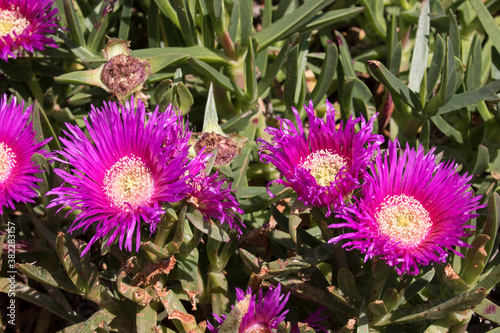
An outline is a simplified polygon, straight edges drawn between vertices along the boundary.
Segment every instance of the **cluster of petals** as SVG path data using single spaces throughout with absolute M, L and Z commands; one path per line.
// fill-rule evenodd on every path
M 140 246 L 141 221 L 146 221 L 152 234 L 164 211 L 161 206 L 163 202 L 176 202 L 182 200 L 189 191 L 185 178 L 189 161 L 186 141 L 189 134 L 179 122 L 180 118 L 175 110 L 170 106 L 165 112 L 159 112 L 158 108 L 150 114 L 146 113 L 144 105 L 140 100 L 135 108 L 133 96 L 125 106 L 110 102 L 103 105 L 102 109 L 93 108 L 85 122 L 90 140 L 78 126 L 70 125 L 61 140 L 64 146 L 60 154 L 65 158 L 60 161 L 69 165 L 70 173 L 62 168 L 54 170 L 66 183 L 48 193 L 57 196 L 48 207 L 63 205 L 79 212 L 69 231 L 85 229 L 93 225 L 97 231 L 82 254 L 83 256 L 94 242 L 106 236 L 108 246 L 118 238 L 120 247 L 132 251 L 134 242 L 136 252 Z M 180 133 L 174 136 L 172 129 Z
M 206 175 L 206 164 L 211 155 L 202 152 L 190 162 L 189 169 L 189 174 L 187 178 L 187 183 L 189 187 L 189 192 L 187 196 L 188 203 L 193 205 L 203 214 L 205 219 L 213 218 L 220 221 L 220 223 L 229 225 L 231 229 L 237 231 L 241 236 L 242 232 L 241 227 L 245 227 L 237 215 L 245 213 L 239 208 L 239 204 L 231 191 L 231 183 L 225 188 L 226 178 L 221 178 L 218 171 L 210 175 Z
M 353 230 L 332 239 L 331 242 L 347 241 L 342 245 L 350 249 L 359 249 L 365 256 L 365 260 L 378 256 L 386 261 L 389 266 L 394 266 L 399 274 L 419 274 L 419 265 L 427 266 L 435 262 L 444 263 L 448 255 L 448 250 L 463 256 L 453 248 L 457 246 L 471 247 L 461 239 L 468 236 L 465 230 L 473 227 L 467 224 L 469 220 L 478 216 L 474 211 L 485 206 L 479 203 L 481 196 L 475 196 L 468 183 L 472 176 L 458 174 L 457 165 L 453 162 L 435 164 L 434 148 L 426 154 L 420 145 L 416 150 L 407 145 L 405 149 L 399 149 L 398 142 L 388 142 L 388 149 L 385 153 L 379 152 L 375 160 L 370 166 L 370 171 L 365 177 L 367 182 L 363 187 L 361 196 L 353 206 L 344 207 L 339 216 L 347 222 L 329 226 L 335 228 L 347 227 Z M 393 221 L 388 221 L 388 215 L 392 214 Z
M 271 287 L 263 297 L 262 289 L 259 290 L 258 299 L 256 294 L 253 294 L 249 288 L 246 293 L 242 290 L 236 287 L 236 292 L 237 302 L 243 302 L 248 296 L 249 300 L 248 307 L 246 314 L 242 317 L 238 332 L 240 333 L 251 332 L 269 332 L 278 328 L 279 324 L 284 321 L 288 310 L 284 310 L 290 294 L 281 294 L 281 285 L 279 285 L 275 288 Z M 214 317 L 221 326 L 226 318 L 225 315 L 219 316 L 214 313 Z M 215 328 L 211 323 L 207 322 L 207 327 L 209 331 L 213 333 L 219 332 L 219 328 Z
M 0 57 L 7 62 L 9 57 L 16 58 L 20 52 L 26 51 L 33 52 L 36 50 L 43 50 L 47 47 L 57 47 L 56 41 L 48 35 L 54 34 L 58 26 L 58 11 L 54 4 L 54 0 L 0 0 L 0 22 L 5 30 L 0 38 Z
M 51 140 L 49 139 L 38 142 L 36 136 L 30 117 L 32 113 L 32 107 L 31 105 L 24 110 L 24 102 L 17 104 L 15 97 L 9 102 L 7 96 L 3 95 L 0 101 L 0 215 L 3 214 L 3 207 L 15 208 L 14 202 L 23 203 L 30 202 L 34 202 L 33 198 L 38 197 L 36 182 L 41 181 L 34 174 L 42 172 L 41 168 L 32 161 L 35 154 L 40 154 L 46 157 L 51 156 L 41 148 Z
M 326 207 L 330 210 L 336 210 L 344 205 L 355 189 L 359 187 L 367 166 L 374 152 L 383 141 L 382 136 L 372 133 L 375 116 L 370 119 L 368 123 L 361 117 L 356 118 L 350 117 L 344 125 L 342 121 L 338 127 L 335 121 L 335 109 L 327 100 L 327 108 L 326 121 L 317 117 L 314 112 L 312 101 L 305 107 L 309 120 L 309 132 L 307 136 L 297 110 L 293 109 L 296 118 L 297 128 L 289 119 L 280 119 L 280 128 L 267 128 L 266 130 L 272 137 L 271 143 L 259 138 L 260 156 L 262 162 L 273 164 L 280 172 L 282 176 L 277 182 L 293 189 L 297 194 L 298 198 L 306 205 L 321 207 Z M 305 162 L 315 156 L 321 158 L 322 154 L 332 159 L 333 163 L 339 162 L 336 173 L 331 175 L 331 179 L 323 183 L 319 183 Z M 355 132 L 358 124 L 360 130 Z M 324 162 L 333 164 L 328 161 Z

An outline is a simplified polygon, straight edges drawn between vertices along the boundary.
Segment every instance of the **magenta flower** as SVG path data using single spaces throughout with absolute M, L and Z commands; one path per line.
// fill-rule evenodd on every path
M 55 40 L 47 35 L 54 34 L 58 25 L 58 11 L 54 4 L 54 0 L 0 0 L 0 57 L 7 62 L 9 56 L 15 58 L 21 53 L 25 51 L 33 52 L 36 50 L 43 50 L 48 46 L 57 47 Z
M 321 307 L 317 310 L 307 318 L 304 320 L 300 322 L 302 323 L 306 323 L 307 325 L 315 330 L 315 332 L 328 332 L 325 328 L 321 326 L 322 322 L 329 318 L 328 316 L 324 316 L 323 314 L 325 310 L 325 307 Z M 299 330 L 298 324 L 293 324 L 295 325 L 292 325 L 290 333 L 300 333 L 300 328 Z
M 285 320 L 285 316 L 288 312 L 288 310 L 283 311 L 290 294 L 281 295 L 281 286 L 280 284 L 275 288 L 270 288 L 263 298 L 262 290 L 259 290 L 258 302 L 255 294 L 254 296 L 248 288 L 246 295 L 241 289 L 237 288 L 236 289 L 237 302 L 241 302 L 248 298 L 249 298 L 248 309 L 241 321 L 238 333 L 267 332 L 277 329 L 278 325 Z M 215 328 L 211 323 L 207 322 L 207 327 L 211 333 L 215 333 L 219 332 L 219 328 Z M 225 314 L 220 317 L 214 314 L 214 317 L 221 326 L 226 318 Z
M 187 183 L 189 188 L 189 192 L 187 196 L 187 202 L 197 208 L 204 216 L 207 219 L 213 218 L 229 225 L 232 230 L 236 230 L 240 234 L 242 234 L 241 225 L 244 229 L 244 225 L 236 214 L 243 214 L 244 212 L 239 208 L 239 204 L 231 192 L 231 182 L 225 189 L 224 184 L 228 180 L 219 176 L 219 171 L 211 175 L 206 175 L 205 171 L 207 159 L 212 155 L 201 153 L 192 160 L 189 166 L 189 175 L 187 178 Z
M 11 102 L 7 102 L 7 95 L 3 95 L 0 101 L 0 215 L 3 215 L 3 206 L 15 209 L 14 201 L 19 203 L 34 202 L 33 198 L 38 196 L 36 189 L 37 187 L 36 182 L 41 181 L 34 174 L 42 172 L 41 168 L 34 163 L 32 159 L 35 154 L 40 154 L 46 157 L 50 157 L 50 155 L 40 148 L 51 140 L 50 138 L 41 142 L 37 142 L 33 128 L 33 124 L 29 120 L 32 110 L 31 104 L 24 112 L 24 102 L 17 104 L 14 97 Z
M 297 110 L 293 109 L 298 127 L 297 129 L 290 120 L 280 119 L 280 128 L 267 128 L 266 131 L 273 136 L 273 144 L 259 138 L 261 160 L 266 163 L 273 163 L 282 174 L 283 178 L 275 181 L 295 190 L 299 199 L 306 205 L 336 209 L 344 205 L 345 201 L 349 199 L 354 189 L 360 186 L 360 181 L 375 150 L 383 141 L 382 136 L 372 133 L 374 116 L 367 124 L 363 118 L 349 119 L 345 125 L 341 121 L 339 128 L 336 128 L 334 107 L 327 100 L 327 109 L 326 122 L 315 116 L 312 102 L 305 108 L 309 119 L 309 135 L 306 134 Z M 359 123 L 360 131 L 355 133 L 355 126 Z
M 398 151 L 398 143 L 389 142 L 389 147 L 385 155 L 380 153 L 370 167 L 371 171 L 366 177 L 367 181 L 363 188 L 361 198 L 357 201 L 357 205 L 345 207 L 339 216 L 348 222 L 329 226 L 334 228 L 347 227 L 355 230 L 329 240 L 335 243 L 343 239 L 347 240 L 343 247 L 358 249 L 365 254 L 365 260 L 379 255 L 390 266 L 395 266 L 398 273 L 415 275 L 419 273 L 419 265 L 429 265 L 435 262 L 445 263 L 449 250 L 462 257 L 462 255 L 454 250 L 455 246 L 471 247 L 460 238 L 468 236 L 464 228 L 473 228 L 466 223 L 479 215 L 472 212 L 485 206 L 479 204 L 480 196 L 475 196 L 468 183 L 472 176 L 460 175 L 456 172 L 457 165 L 452 162 L 435 164 L 434 148 L 426 154 L 421 146 L 416 150 L 407 147 Z
M 108 236 L 107 247 L 118 238 L 121 249 L 124 243 L 126 249 L 132 252 L 135 232 L 135 251 L 140 247 L 141 220 L 148 225 L 152 234 L 164 211 L 160 205 L 164 202 L 176 202 L 183 199 L 189 191 L 186 181 L 188 148 L 185 143 L 190 133 L 183 128 L 180 117 L 170 105 L 165 112 L 159 113 L 157 108 L 151 115 L 146 115 L 144 104 L 140 100 L 135 108 L 132 96 L 125 106 L 109 102 L 100 110 L 94 107 L 85 121 L 90 138 L 89 140 L 79 127 L 67 124 L 69 132 L 64 132 L 67 138 L 60 138 L 65 148 L 60 153 L 67 160 L 71 173 L 61 169 L 55 171 L 66 183 L 48 193 L 58 195 L 48 207 L 59 205 L 67 206 L 74 210 L 81 210 L 71 227 L 70 232 L 82 228 L 86 231 L 92 224 L 97 231 L 82 254 L 86 255 L 94 241 Z M 173 128 L 179 131 L 178 139 L 165 144 L 165 138 L 172 134 Z

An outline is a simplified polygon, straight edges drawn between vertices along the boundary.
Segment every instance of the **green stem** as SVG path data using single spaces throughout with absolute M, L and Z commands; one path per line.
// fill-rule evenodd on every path
M 38 100 L 41 105 L 43 105 L 44 95 L 43 91 L 37 79 L 36 80 L 36 76 L 33 72 L 33 74 L 26 82 L 32 93 L 35 99 Z
M 425 117 L 418 113 L 414 111 L 413 110 L 410 117 L 404 126 L 402 132 L 401 130 L 401 135 L 406 138 L 414 138 L 425 121 Z
M 374 258 L 372 262 L 372 270 L 374 278 L 373 281 L 372 288 L 369 295 L 367 304 L 371 304 L 370 303 L 380 299 L 381 295 L 386 283 L 386 281 L 391 273 L 392 273 L 393 269 L 387 265 L 384 261 L 378 258 Z
M 166 214 L 165 217 L 160 224 L 159 224 L 155 234 L 154 244 L 162 248 L 165 246 L 166 242 L 167 239 L 174 226 L 177 221 Z

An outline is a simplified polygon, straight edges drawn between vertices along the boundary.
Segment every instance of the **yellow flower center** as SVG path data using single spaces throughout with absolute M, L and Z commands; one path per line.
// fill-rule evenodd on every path
M 7 145 L 0 141 L 0 185 L 4 183 L 9 177 L 16 163 L 16 154 Z
M 20 34 L 29 26 L 29 21 L 27 20 L 19 13 L 18 8 L 11 7 L 11 9 L 0 10 L 0 38 L 11 34 L 11 37 L 13 37 L 13 33 Z
M 347 160 L 343 157 L 339 155 L 333 153 L 327 150 L 319 150 L 312 153 L 303 161 L 298 165 L 301 167 L 310 170 L 311 175 L 316 179 L 318 185 L 323 186 L 330 186 L 331 183 L 335 181 L 336 176 L 342 167 L 343 167 L 347 164 Z
M 104 191 L 111 202 L 115 205 L 125 210 L 135 209 L 139 206 L 148 204 L 154 192 L 154 183 L 151 173 L 142 160 L 134 155 L 130 155 L 122 158 L 111 167 L 106 173 L 103 184 Z
M 376 220 L 379 226 L 379 230 L 383 235 L 388 236 L 394 241 L 400 242 L 401 245 L 409 248 L 417 246 L 427 237 L 431 228 L 432 224 L 428 211 L 424 208 L 420 202 L 413 197 L 402 194 L 403 195 L 395 195 L 386 197 L 376 213 Z

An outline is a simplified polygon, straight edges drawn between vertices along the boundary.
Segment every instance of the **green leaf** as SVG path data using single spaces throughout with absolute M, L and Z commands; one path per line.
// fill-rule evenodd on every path
M 475 163 L 471 164 L 472 169 L 471 174 L 477 176 L 481 175 L 486 169 L 488 165 L 490 158 L 489 152 L 488 148 L 483 145 L 479 144 L 481 145 L 478 145 L 478 149 L 475 155 L 474 162 Z
M 429 44 L 428 39 L 430 28 L 430 7 L 429 0 L 424 0 L 422 3 L 421 12 L 420 12 L 412 58 L 410 70 L 408 88 L 418 93 L 420 90 L 421 83 L 427 68 L 427 60 Z
M 382 326 L 399 323 L 407 323 L 422 320 L 429 320 L 442 318 L 451 312 L 468 310 L 480 304 L 486 296 L 487 292 L 485 288 L 478 288 L 478 289 L 466 292 L 449 298 L 437 300 L 422 304 L 402 308 L 394 311 L 385 316 L 380 320 L 374 323 L 374 326 Z
M 241 187 L 247 186 L 246 173 L 248 166 L 250 162 L 251 152 L 256 148 L 247 143 L 246 143 L 240 154 L 234 159 L 231 166 L 234 180 L 233 183 L 233 187 L 236 191 L 240 191 Z M 254 123 L 254 129 L 257 127 Z
M 155 1 L 151 1 L 150 5 L 147 17 L 148 17 L 147 25 L 147 29 L 148 45 L 151 48 L 160 47 L 160 27 L 161 21 L 160 16 L 160 12 L 157 5 Z
M 95 332 L 98 327 L 102 326 L 103 322 L 109 326 L 110 322 L 117 316 L 109 310 L 112 308 L 106 308 L 100 310 L 96 312 L 88 319 L 81 323 L 75 332 L 80 333 L 91 333 Z
M 358 288 L 356 284 L 356 281 L 354 276 L 350 270 L 346 268 L 340 268 L 337 276 L 338 286 L 350 303 L 359 306 L 361 303 L 362 298 Z
M 68 0 L 63 0 L 64 11 L 66 20 L 68 25 L 68 29 L 71 35 L 73 41 L 75 41 L 78 45 L 86 47 L 85 41 L 76 12 L 74 6 L 74 1 Z
M 198 293 L 200 289 L 199 280 L 199 273 L 198 269 L 199 261 L 199 253 L 196 248 L 189 253 L 180 253 L 176 256 L 177 260 L 177 266 L 178 270 L 181 284 L 183 289 L 191 303 L 194 310 L 196 307 L 196 302 L 195 298 Z
M 262 30 L 255 35 L 259 46 L 259 51 L 264 49 L 268 46 L 276 41 L 287 38 L 304 26 L 321 10 L 335 1 L 333 0 L 319 0 L 315 1 L 307 1 L 301 6 L 295 10 L 290 15 L 286 15 L 275 22 L 269 27 Z
M 246 295 L 244 299 L 238 302 L 232 309 L 229 314 L 228 314 L 219 328 L 219 332 L 235 332 L 235 328 L 239 327 L 245 315 L 247 314 L 250 302 L 251 302 L 250 296 Z
M 364 12 L 368 22 L 377 35 L 384 40 L 386 39 L 387 29 L 384 17 L 384 5 L 383 0 L 361 0 L 361 5 L 366 8 Z
M 449 37 L 451 41 L 451 43 L 453 47 L 454 55 L 460 58 L 461 52 L 460 46 L 461 44 L 459 28 L 454 14 L 452 10 L 450 8 L 449 17 Z
M 290 49 L 294 43 L 298 35 L 292 35 L 284 44 L 272 65 L 266 72 L 265 76 L 261 79 L 257 85 L 257 96 L 261 97 L 263 93 L 267 90 L 275 79 L 279 72 L 283 66 L 287 58 Z
M 328 42 L 326 47 L 325 54 L 325 58 L 323 62 L 320 74 L 318 78 L 315 86 L 309 97 L 313 101 L 313 105 L 317 105 L 324 96 L 329 88 L 337 66 L 338 56 L 338 50 L 335 44 Z
M 463 143 L 463 138 L 462 133 L 453 126 L 451 125 L 444 119 L 439 115 L 435 115 L 430 118 L 432 122 L 436 125 L 436 127 L 448 137 L 453 139 L 459 143 Z
M 390 72 L 394 74 L 394 75 L 398 75 L 399 73 L 399 69 L 401 65 L 402 53 L 402 43 L 398 42 L 391 57 L 391 61 L 389 67 Z
M 221 241 L 227 241 L 230 239 L 228 234 L 220 225 L 215 223 L 210 219 L 204 219 L 202 213 L 197 209 L 191 206 L 189 206 L 186 212 L 186 216 L 191 223 L 199 230 L 206 234 L 210 237 L 216 240 Z
M 210 293 L 213 312 L 217 314 L 223 314 L 227 312 L 229 301 L 227 297 L 229 287 L 225 274 L 213 272 L 208 272 L 208 279 L 210 283 Z
M 427 78 L 427 96 L 433 96 L 433 91 L 437 83 L 443 66 L 445 53 L 444 42 L 439 33 L 436 38 L 433 57 L 428 71 Z
M 88 48 L 91 53 L 96 54 L 100 49 L 104 43 L 105 34 L 108 30 L 109 23 L 110 23 L 114 13 L 116 13 L 120 6 L 122 2 L 109 3 L 111 11 L 108 13 L 108 4 L 103 2 L 98 6 L 94 8 L 94 14 L 96 14 L 99 19 L 93 26 L 93 28 L 90 32 L 87 41 Z M 96 11 L 99 7 L 99 12 Z
M 386 86 L 392 93 L 400 98 L 407 104 L 411 107 L 416 110 L 420 110 L 421 106 L 419 98 L 417 94 L 406 86 L 406 85 L 387 69 L 383 64 L 378 61 L 368 61 L 369 68 L 374 77 Z
M 182 62 L 188 58 L 188 55 L 184 54 L 166 54 L 164 55 L 159 55 L 144 59 L 148 62 L 150 66 L 151 74 L 158 72 L 163 69 L 169 66 L 174 66 L 181 62 Z
M 188 7 L 186 4 L 185 0 L 173 0 L 174 10 L 176 11 L 180 26 L 179 29 L 184 40 L 187 46 L 192 46 L 197 45 L 197 37 L 194 25 L 193 19 L 188 11 Z
M 177 329 L 182 333 L 200 333 L 204 332 L 197 328 L 195 317 L 187 313 L 184 307 L 176 295 L 172 290 L 168 290 L 165 292 L 157 289 L 157 293 L 167 313 L 169 320 L 172 320 Z
M 496 94 L 500 89 L 500 79 L 487 85 L 475 90 L 469 91 L 455 95 L 445 104 L 438 109 L 436 114 L 439 115 L 463 108 L 464 107 L 471 105 L 484 100 L 494 99 L 498 98 Z
M 108 87 L 104 85 L 101 81 L 101 73 L 104 66 L 100 66 L 99 68 L 91 70 L 86 70 L 70 72 L 56 77 L 53 79 L 57 82 L 63 84 L 87 85 L 91 85 L 99 87 L 109 92 Z
M 481 43 L 477 35 L 475 34 L 472 42 L 467 63 L 467 69 L 465 73 L 465 79 L 466 87 L 468 91 L 480 88 L 481 84 L 482 57 Z
M 439 90 L 436 95 L 429 100 L 425 105 L 423 112 L 431 116 L 436 114 L 438 109 L 439 108 L 447 103 L 453 96 L 455 91 L 456 85 L 456 76 L 455 58 L 453 54 L 453 47 L 450 38 L 447 38 L 447 50 L 445 64 L 441 81 L 441 85 Z
M 351 114 L 355 114 L 356 116 L 361 115 L 366 119 L 370 119 L 376 112 L 375 104 L 373 96 L 369 88 L 359 79 L 356 78 L 347 80 L 346 84 L 343 90 L 342 99 L 343 104 L 342 112 L 342 116 L 348 118 Z
M 136 306 L 136 323 L 137 333 L 147 333 L 154 332 L 157 325 L 157 303 L 153 302 L 143 307 L 139 305 Z
M 154 0 L 157 5 L 162 13 L 180 30 L 181 28 L 177 14 L 175 10 L 172 6 L 170 2 L 171 1 L 163 0 Z
M 489 300 L 490 299 L 485 298 L 481 303 L 474 308 L 474 312 L 479 315 L 483 317 L 496 323 L 500 324 L 500 307 L 496 304 Z
M 79 315 L 74 311 L 71 313 L 67 311 L 57 302 L 49 296 L 38 291 L 34 289 L 23 283 L 16 281 L 15 283 L 16 297 L 22 299 L 35 305 L 44 308 L 65 320 L 69 321 L 71 323 L 77 323 L 86 319 Z M 0 277 L 0 292 L 8 294 L 10 289 L 10 280 L 4 277 Z
M 295 46 L 291 50 L 287 60 L 287 77 L 284 84 L 284 94 L 283 99 L 286 106 L 286 118 L 296 120 L 292 115 L 292 107 L 301 108 L 305 97 L 305 68 L 307 59 L 306 58 L 309 47 L 309 39 L 310 35 L 302 36 L 300 42 Z
M 152 242 L 148 241 L 148 242 L 141 243 L 141 248 L 144 250 L 156 255 L 159 260 L 164 259 L 171 257 L 174 253 L 170 253 L 170 252 L 163 248 L 159 247 Z
M 359 333 L 369 333 L 369 321 L 366 309 L 366 300 L 363 299 L 360 310 L 359 319 L 359 320 L 357 324 L 357 328 L 356 332 Z
M 255 62 L 255 56 L 251 38 L 249 36 L 247 44 L 248 45 L 246 58 L 245 61 L 245 68 L 244 72 L 245 78 L 245 83 L 246 95 L 250 101 L 254 102 L 257 98 L 256 93 L 257 95 L 257 82 Z
M 65 236 L 62 232 L 59 232 L 57 236 L 56 243 L 56 250 L 66 272 L 76 287 L 83 292 L 87 292 L 88 288 L 87 282 L 79 259 L 80 258 L 80 254 L 72 242 L 68 242 Z
M 489 241 L 491 244 L 491 237 L 487 235 L 481 234 L 475 237 L 471 245 L 472 247 L 468 249 L 465 258 L 465 265 L 463 269 L 462 275 L 464 280 L 469 284 L 473 284 L 481 273 L 482 273 L 486 264 L 486 258 L 488 257 L 488 253 L 485 250 L 485 246 Z
M 491 257 L 494 251 L 495 240 L 498 236 L 497 234 L 500 218 L 500 197 L 496 191 L 490 198 L 488 202 L 488 211 L 485 223 L 481 233 L 488 236 L 492 239 L 484 246 L 484 249 L 487 254 L 487 258 L 485 259 L 485 263 L 487 263 Z
M 428 284 L 433 278 L 435 274 L 435 269 L 433 268 L 421 276 L 414 279 L 414 281 L 407 287 L 402 296 L 399 300 L 398 306 L 401 306 L 408 302 Z
M 303 27 L 298 31 L 301 33 L 305 33 L 309 32 L 333 25 L 333 24 L 342 22 L 346 22 L 363 12 L 364 8 L 360 7 L 351 7 L 347 8 L 334 10 L 330 10 L 327 12 L 318 14 L 310 21 Z
M 352 62 L 352 58 L 351 58 L 349 49 L 345 39 L 340 32 L 336 31 L 335 32 L 335 33 L 339 47 L 340 58 L 340 62 L 342 66 L 346 79 L 353 79 L 357 78 L 356 75 Z
M 252 0 L 239 0 L 239 4 L 240 12 L 239 10 L 240 18 L 240 33 L 241 49 L 252 49 L 251 36 L 253 23 Z M 248 62 L 248 57 L 247 60 Z
M 387 56 L 388 54 L 387 63 L 388 67 L 391 68 L 391 65 L 393 61 L 393 55 L 399 42 L 398 33 L 398 29 L 397 25 L 398 23 L 396 14 L 392 14 L 390 18 L 390 26 L 388 30 L 386 48 L 387 46 Z M 397 72 L 393 72 L 393 74 L 397 75 L 399 73 Z
M 477 16 L 488 36 L 493 42 L 494 45 L 498 52 L 500 52 L 500 29 L 486 6 L 479 0 L 471 0 L 472 5 L 477 13 Z
M 63 289 L 71 293 L 84 296 L 83 294 L 73 283 L 68 277 L 54 273 L 53 273 L 42 267 L 35 266 L 28 264 L 17 264 L 16 269 L 24 274 L 29 278 L 49 285 L 58 288 Z
M 124 40 L 128 40 L 131 18 L 132 14 L 133 0 L 124 0 L 121 13 L 121 18 L 120 22 L 118 35 L 118 39 Z
M 179 47 L 157 48 L 151 48 L 134 50 L 130 53 L 132 57 L 144 59 L 158 57 L 165 57 L 169 56 L 173 58 L 179 58 L 181 59 L 189 57 L 194 57 L 209 64 L 220 65 L 225 65 L 231 60 L 221 51 L 200 46 L 192 46 L 188 47 Z
M 191 57 L 187 59 L 187 63 L 191 66 L 201 74 L 207 76 L 211 80 L 212 80 L 230 92 L 241 98 L 244 96 L 244 92 L 237 86 L 235 82 L 219 72 L 215 69 L 203 61 L 196 58 Z

